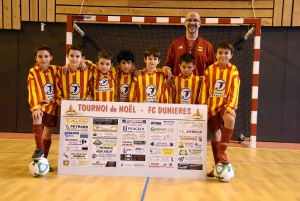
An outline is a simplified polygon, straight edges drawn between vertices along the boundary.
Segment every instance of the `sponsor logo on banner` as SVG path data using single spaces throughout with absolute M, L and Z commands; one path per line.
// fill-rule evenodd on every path
M 89 124 L 89 118 L 73 118 L 65 117 L 64 119 L 64 123 L 67 124 L 74 124 L 72 125 L 76 124 L 85 125 Z
M 145 161 L 145 155 L 129 154 L 121 154 L 120 156 L 120 160 L 125 161 Z
M 123 134 L 122 137 L 122 139 L 132 139 L 133 140 L 138 139 L 138 136 L 135 134 Z
M 65 128 L 66 130 L 71 131 L 88 131 L 89 126 L 87 125 L 72 125 L 74 124 L 68 125 L 66 123 Z
M 87 159 L 87 153 L 71 153 L 71 159 Z
M 150 154 L 162 154 L 162 149 L 158 148 L 150 148 Z
M 69 145 L 82 145 L 87 143 L 87 140 L 83 139 L 72 139 L 66 138 L 65 140 L 65 144 L 66 143 Z
M 94 125 L 93 128 L 94 131 L 105 132 L 118 132 L 118 126 L 102 125 L 104 126 Z
M 88 133 L 80 133 L 80 138 L 88 138 Z
M 188 121 L 179 121 L 179 123 L 178 121 L 179 127 L 184 128 L 193 128 L 191 129 L 196 128 L 203 128 L 203 126 L 204 122 Z
M 161 148 L 163 149 L 161 149 L 162 155 L 174 155 L 174 149 Z
M 127 126 L 123 126 L 123 132 L 127 132 L 140 133 L 144 133 L 145 131 L 145 127 L 137 127 Z
M 179 129 L 179 132 L 183 134 L 202 134 L 202 130 L 198 129 Z
M 109 132 L 111 133 L 105 132 L 101 132 L 103 133 L 93 133 L 93 138 L 106 139 L 117 139 L 117 133 L 115 133 Z
M 179 140 L 184 141 L 196 141 L 198 137 L 197 135 L 179 135 Z
M 198 164 L 182 163 L 178 163 L 178 169 L 183 170 L 202 170 L 202 164 Z
M 79 132 L 64 132 L 65 137 L 68 138 L 79 138 Z
M 122 122 L 122 124 L 124 124 L 128 126 L 145 126 L 146 124 L 146 120 L 131 120 L 123 119 Z
M 93 124 L 96 125 L 118 125 L 118 119 L 108 119 L 98 118 L 94 118 L 93 120 Z
M 155 147 L 174 147 L 174 142 L 150 142 L 150 146 Z

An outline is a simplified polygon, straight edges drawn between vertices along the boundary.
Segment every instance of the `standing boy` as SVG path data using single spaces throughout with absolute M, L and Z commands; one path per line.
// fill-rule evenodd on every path
M 31 157 L 34 159 L 38 159 L 43 156 L 47 158 L 51 144 L 52 127 L 56 127 L 57 123 L 57 110 L 56 106 L 54 93 L 55 89 L 54 84 L 57 73 L 60 69 L 60 67 L 55 65 L 50 65 L 50 63 L 53 58 L 52 53 L 50 47 L 42 45 L 37 47 L 35 51 L 35 57 L 36 63 L 33 68 L 30 69 L 27 81 L 27 85 L 29 94 L 28 99 L 30 105 L 30 109 L 32 113 L 33 125 L 33 131 L 35 138 L 36 145 L 36 149 Z M 52 171 L 52 168 L 49 169 Z
M 193 72 L 195 68 L 195 59 L 193 55 L 191 54 L 183 54 L 180 58 L 180 63 L 179 65 L 181 72 L 178 76 L 176 76 L 171 87 L 169 89 L 169 96 L 170 94 L 169 102 L 180 104 L 198 104 L 198 97 L 200 89 L 201 81 L 200 77 L 193 74 Z
M 240 83 L 240 81 L 237 67 L 228 62 L 232 58 L 234 49 L 232 44 L 226 41 L 222 41 L 216 47 L 216 56 L 217 62 L 210 66 L 205 70 L 201 87 L 199 99 L 199 104 L 208 104 L 208 128 L 212 136 L 212 142 L 211 142 L 215 165 L 219 162 L 226 164 L 230 162 L 226 154 L 226 150 L 234 129 L 236 114 L 235 110 L 237 109 Z M 210 177 L 215 176 L 212 170 L 208 175 Z M 223 120 L 224 126 L 221 132 L 222 124 Z
M 168 103 L 168 92 L 166 88 L 166 77 L 165 73 L 160 71 L 156 68 L 160 61 L 160 51 L 156 48 L 150 48 L 145 51 L 144 59 L 146 66 L 141 72 L 141 76 L 135 76 L 133 79 L 129 95 L 129 102 L 139 102 Z

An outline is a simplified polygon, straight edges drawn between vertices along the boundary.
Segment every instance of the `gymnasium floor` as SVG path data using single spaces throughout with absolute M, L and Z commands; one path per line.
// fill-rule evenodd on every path
M 54 140 L 50 151 L 49 160 L 55 171 L 48 173 L 44 178 L 33 178 L 28 171 L 28 166 L 34 147 L 34 142 L 31 134 L 16 134 L 0 133 L 0 201 L 33 201 L 37 200 L 48 201 L 125 201 L 179 201 L 226 200 L 230 201 L 237 200 L 249 200 L 266 201 L 271 200 L 300 201 L 300 144 L 280 143 L 257 143 L 257 149 L 245 148 L 248 143 L 231 143 L 228 151 L 231 161 L 235 168 L 235 177 L 228 183 L 222 183 L 213 178 L 208 178 L 204 180 L 131 177 L 85 176 L 73 176 L 57 175 L 58 141 Z M 213 163 L 210 146 L 207 147 L 208 155 L 207 166 L 209 171 Z M 58 139 L 58 135 L 54 135 L 53 138 Z

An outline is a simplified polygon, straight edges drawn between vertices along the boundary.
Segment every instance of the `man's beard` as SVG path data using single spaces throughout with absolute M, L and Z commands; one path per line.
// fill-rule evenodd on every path
M 191 25 L 187 27 L 189 28 L 187 29 L 190 34 L 194 34 L 198 31 L 197 26 Z M 193 30 L 189 29 L 191 28 L 195 28 Z

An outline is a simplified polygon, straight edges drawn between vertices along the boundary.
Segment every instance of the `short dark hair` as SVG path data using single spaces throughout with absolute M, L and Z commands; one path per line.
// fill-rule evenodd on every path
M 219 48 L 229 49 L 231 52 L 232 54 L 234 52 L 234 48 L 231 42 L 227 41 L 222 41 L 218 43 L 215 48 L 215 51 L 216 53 Z
M 98 52 L 98 60 L 102 58 L 109 60 L 112 60 L 113 56 L 112 53 L 108 52 L 110 51 L 104 50 L 102 50 Z
M 36 47 L 35 52 L 35 56 L 37 56 L 37 52 L 41 50 L 45 50 L 48 51 L 51 56 L 52 56 L 52 52 L 50 47 L 46 45 L 42 44 L 40 46 Z
M 76 44 L 72 44 L 68 49 L 67 54 L 69 54 L 70 50 L 76 50 L 81 52 L 82 56 L 84 56 L 83 47 L 80 45 Z
M 119 52 L 117 56 L 117 62 L 119 63 L 123 60 L 127 61 L 131 61 L 133 64 L 134 60 L 134 55 L 131 51 L 127 50 L 123 50 Z
M 195 57 L 191 54 L 186 53 L 184 54 L 180 57 L 180 64 L 182 64 L 182 62 L 191 63 L 192 62 L 194 66 L 195 64 Z
M 161 54 L 159 50 L 159 49 L 153 47 L 151 48 L 146 49 L 144 54 L 144 58 L 148 58 L 146 57 L 153 55 L 155 57 L 160 58 L 160 54 Z

